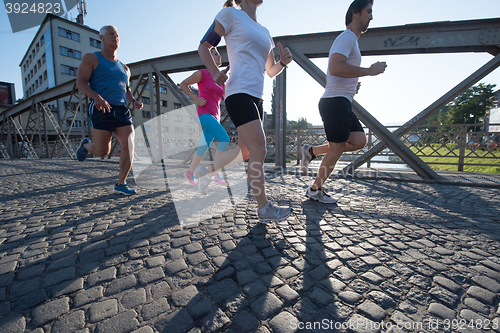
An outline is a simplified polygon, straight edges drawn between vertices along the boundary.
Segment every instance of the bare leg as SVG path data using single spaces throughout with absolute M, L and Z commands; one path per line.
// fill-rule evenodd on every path
M 84 144 L 84 148 L 93 155 L 100 157 L 104 157 L 108 155 L 111 149 L 111 142 L 112 132 L 109 131 L 96 129 L 92 128 L 92 137 L 93 141 L 88 143 Z
M 120 156 L 119 165 L 120 169 L 118 181 L 118 184 L 125 181 L 131 169 L 132 164 L 133 160 L 134 144 L 134 138 L 135 134 L 134 129 L 131 125 L 127 126 L 119 127 L 115 129 L 115 133 L 120 143 L 122 150 Z
M 330 142 L 328 146 L 328 151 L 323 159 L 319 169 L 314 184 L 310 187 L 314 190 L 321 188 L 330 175 L 334 169 L 338 161 L 343 153 L 349 151 L 356 151 L 363 148 L 366 144 L 366 137 L 364 132 L 351 132 L 347 142 L 340 143 L 336 143 Z

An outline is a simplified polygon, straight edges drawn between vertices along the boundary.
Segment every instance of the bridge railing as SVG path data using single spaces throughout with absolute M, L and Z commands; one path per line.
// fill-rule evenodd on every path
M 400 140 L 425 162 L 434 168 L 459 171 L 470 171 L 481 170 L 473 167 L 483 167 L 487 170 L 494 170 L 487 167 L 497 168 L 500 173 L 500 133 L 497 129 L 499 124 L 459 124 L 457 125 L 425 125 L 415 126 L 412 131 L 401 136 Z M 328 143 L 323 128 L 309 128 L 305 129 L 288 129 L 286 139 L 287 163 L 295 162 L 299 165 L 301 157 L 300 148 L 303 144 L 320 145 Z M 403 166 L 406 164 L 393 152 L 386 148 L 366 163 L 369 168 L 379 163 Z M 381 141 L 369 128 L 364 128 L 367 138 L 367 144 L 365 148 L 357 152 L 345 153 L 341 160 L 347 162 L 351 162 L 376 145 Z M 266 130 L 267 146 L 267 161 L 274 161 L 275 149 L 275 139 L 274 130 Z M 387 126 L 390 131 L 395 130 L 401 126 Z

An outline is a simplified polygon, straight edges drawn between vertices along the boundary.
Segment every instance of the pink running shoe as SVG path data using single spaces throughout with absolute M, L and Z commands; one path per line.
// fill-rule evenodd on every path
M 219 185 L 226 185 L 226 183 L 223 178 L 220 172 L 217 172 L 213 178 L 214 182 L 218 184 Z
M 196 186 L 197 184 L 196 180 L 195 182 L 195 177 L 194 173 L 193 173 L 188 170 L 186 170 L 184 174 L 185 176 L 188 180 L 190 184 Z

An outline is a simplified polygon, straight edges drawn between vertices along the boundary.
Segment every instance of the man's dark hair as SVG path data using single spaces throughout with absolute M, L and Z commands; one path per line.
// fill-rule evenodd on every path
M 367 6 L 371 3 L 373 5 L 374 0 L 354 0 L 351 4 L 346 14 L 346 20 L 345 22 L 347 27 L 352 21 L 352 17 L 354 13 L 359 13 Z

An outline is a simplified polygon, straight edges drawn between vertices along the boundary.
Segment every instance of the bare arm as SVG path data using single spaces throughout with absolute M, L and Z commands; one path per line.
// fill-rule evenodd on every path
M 197 83 L 201 81 L 202 77 L 201 71 L 197 71 L 180 83 L 180 86 L 184 93 L 190 97 L 198 106 L 202 106 L 206 104 L 206 100 L 202 98 L 197 96 L 190 88 L 190 86 Z
M 280 56 L 280 61 L 275 63 L 273 50 L 270 51 L 266 64 L 266 72 L 268 76 L 272 78 L 280 74 L 283 69 L 293 60 L 290 50 L 282 47 L 281 43 L 277 44 L 279 50 Z M 282 63 L 285 65 L 283 67 Z
M 377 62 L 373 64 L 368 68 L 360 67 L 351 65 L 347 63 L 347 57 L 339 53 L 335 53 L 330 56 L 329 65 L 329 73 L 332 75 L 344 78 L 351 78 L 367 76 L 373 76 L 378 75 L 384 72 L 387 66 L 385 62 Z
M 124 63 L 123 65 L 124 67 L 128 77 L 127 92 L 126 90 L 127 103 L 133 103 L 134 107 L 135 108 L 139 110 L 142 109 L 143 105 L 143 103 L 136 100 L 135 99 L 129 85 L 130 83 L 130 78 L 131 74 L 129 68 Z
M 222 85 L 227 79 L 227 75 L 219 70 L 212 57 L 210 53 L 210 50 L 212 47 L 211 43 L 206 42 L 199 44 L 198 52 L 201 59 L 203 63 L 207 69 L 211 74 L 217 84 Z M 223 26 L 216 20 L 214 30 L 222 38 L 225 34 L 225 30 Z

